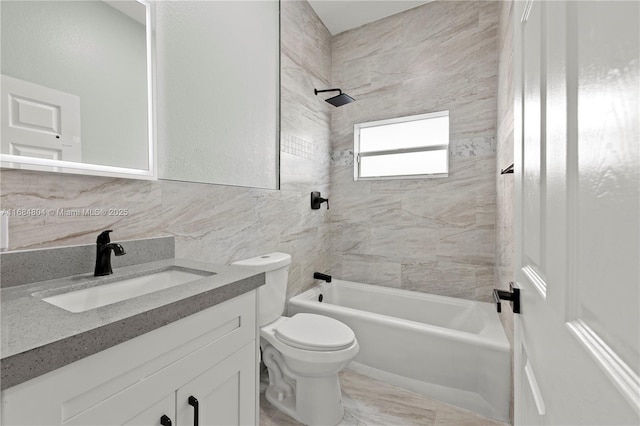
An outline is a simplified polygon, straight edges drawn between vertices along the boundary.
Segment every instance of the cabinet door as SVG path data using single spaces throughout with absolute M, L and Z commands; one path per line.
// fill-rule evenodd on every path
M 123 424 L 127 426 L 152 426 L 161 425 L 161 417 L 166 416 L 171 422 L 171 424 L 175 426 L 175 393 L 172 393 L 158 402 L 140 413 L 130 420 Z
M 67 422 L 63 422 L 63 425 L 129 425 L 150 426 L 161 425 L 160 420 L 163 415 L 167 415 L 171 420 L 173 426 L 176 424 L 174 420 L 175 406 L 175 393 L 172 392 L 158 399 L 149 402 L 149 398 L 145 398 L 140 393 L 131 392 L 116 395 L 93 408 L 72 418 Z
M 177 422 L 178 426 L 245 425 L 253 425 L 255 421 L 255 381 L 256 375 L 255 342 L 252 342 L 179 389 L 176 394 Z M 199 421 L 195 422 L 196 407 L 189 404 L 189 397 L 193 397 L 198 401 L 197 406 Z

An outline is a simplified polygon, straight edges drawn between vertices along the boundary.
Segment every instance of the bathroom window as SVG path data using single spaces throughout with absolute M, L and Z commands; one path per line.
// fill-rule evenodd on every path
M 354 129 L 354 180 L 390 179 L 438 177 L 448 177 L 449 155 L 449 111 L 437 112 L 405 117 L 355 124 Z

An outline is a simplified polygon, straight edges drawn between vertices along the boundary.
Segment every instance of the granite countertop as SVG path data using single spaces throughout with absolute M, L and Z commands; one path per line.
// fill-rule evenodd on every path
M 265 280 L 264 274 L 252 268 L 214 264 L 180 259 L 168 259 L 119 268 L 111 275 L 104 277 L 94 277 L 92 273 L 4 288 L 0 290 L 1 310 L 0 334 L 1 338 L 1 388 L 6 389 L 123 342 L 250 291 L 264 284 Z M 75 290 L 164 270 L 171 267 L 194 269 L 216 273 L 191 282 L 79 313 L 72 313 L 41 300 L 40 298 L 66 292 L 71 287 Z

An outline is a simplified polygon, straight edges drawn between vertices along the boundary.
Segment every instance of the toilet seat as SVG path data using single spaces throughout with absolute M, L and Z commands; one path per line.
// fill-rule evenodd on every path
M 312 351 L 338 351 L 352 346 L 355 340 L 355 334 L 350 328 L 341 322 L 332 318 L 315 314 L 303 313 L 299 313 L 278 325 L 275 329 L 275 335 L 278 340 L 287 345 L 300 349 Z

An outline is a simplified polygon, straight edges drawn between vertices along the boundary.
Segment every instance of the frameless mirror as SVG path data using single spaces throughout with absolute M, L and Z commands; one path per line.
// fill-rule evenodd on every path
M 148 179 L 156 179 L 153 123 L 152 42 L 153 29 L 151 3 L 144 1 L 127 0 L 109 1 L 90 0 L 70 1 L 4 1 L 0 2 L 1 22 L 1 92 L 0 112 L 2 121 L 0 158 L 3 167 Z
M 164 179 L 274 189 L 278 188 L 279 131 L 279 53 L 280 25 L 279 2 L 275 0 L 242 1 L 163 1 L 157 3 L 158 99 L 158 160 L 159 178 Z

